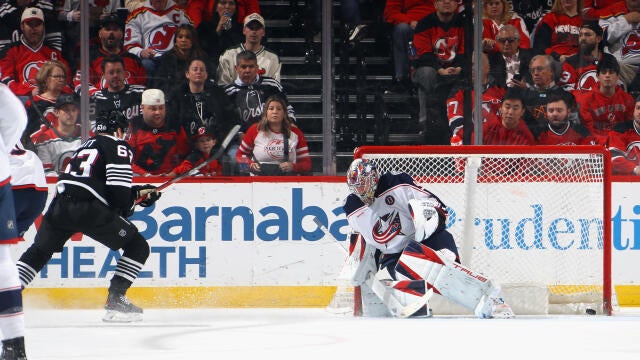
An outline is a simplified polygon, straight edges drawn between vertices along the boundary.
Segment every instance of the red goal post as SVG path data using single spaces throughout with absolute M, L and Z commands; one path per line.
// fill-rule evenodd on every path
M 611 169 L 610 155 L 607 150 L 597 146 L 364 146 L 356 149 L 353 158 L 365 158 L 374 162 L 381 174 L 390 171 L 405 172 L 447 204 L 449 213 L 447 228 L 454 235 L 463 264 L 490 277 L 502 285 L 504 298 L 513 307 L 516 314 L 589 313 L 611 314 L 613 305 L 611 277 Z M 445 304 L 431 304 L 435 314 L 457 313 L 461 310 L 444 301 Z M 355 297 L 355 311 L 359 310 L 361 299 Z

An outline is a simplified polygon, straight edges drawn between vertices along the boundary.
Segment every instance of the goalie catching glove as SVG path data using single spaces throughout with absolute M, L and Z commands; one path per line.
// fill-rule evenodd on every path
M 439 204 L 431 199 L 424 200 L 412 199 L 408 202 L 410 212 L 412 216 L 415 228 L 415 236 L 414 234 L 415 241 L 420 242 L 430 237 L 439 228 L 440 222 L 440 218 L 438 210 Z
M 155 186 L 148 184 L 143 185 L 136 185 L 132 186 L 132 192 L 134 199 L 143 199 L 137 204 L 143 207 L 148 207 L 152 205 L 161 197 L 161 193 L 157 191 Z

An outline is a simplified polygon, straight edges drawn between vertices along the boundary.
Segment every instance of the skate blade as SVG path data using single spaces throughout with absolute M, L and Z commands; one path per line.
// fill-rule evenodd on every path
M 103 322 L 120 323 L 125 323 L 142 321 L 142 313 L 125 313 L 111 310 L 107 310 L 107 311 L 103 318 L 102 317 Z

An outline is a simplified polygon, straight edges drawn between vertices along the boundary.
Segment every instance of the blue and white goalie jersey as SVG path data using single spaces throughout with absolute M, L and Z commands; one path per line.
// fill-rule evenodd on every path
M 408 203 L 410 199 L 430 200 L 438 204 L 441 215 L 446 213 L 446 206 L 433 194 L 422 188 L 406 173 L 386 173 L 380 177 L 374 196 L 374 202 L 368 207 L 356 194 L 351 194 L 347 197 L 343 206 L 349 224 L 353 230 L 359 232 L 368 244 L 372 245 L 384 254 L 390 254 L 402 252 L 410 240 L 414 240 L 415 228 Z

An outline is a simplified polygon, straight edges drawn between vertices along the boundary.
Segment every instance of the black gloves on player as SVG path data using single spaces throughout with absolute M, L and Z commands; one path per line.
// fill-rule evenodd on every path
M 132 192 L 135 199 L 143 198 L 144 199 L 137 204 L 143 207 L 148 207 L 152 205 L 161 197 L 161 193 L 157 191 L 155 186 L 148 184 L 144 185 L 136 185 L 132 186 Z

